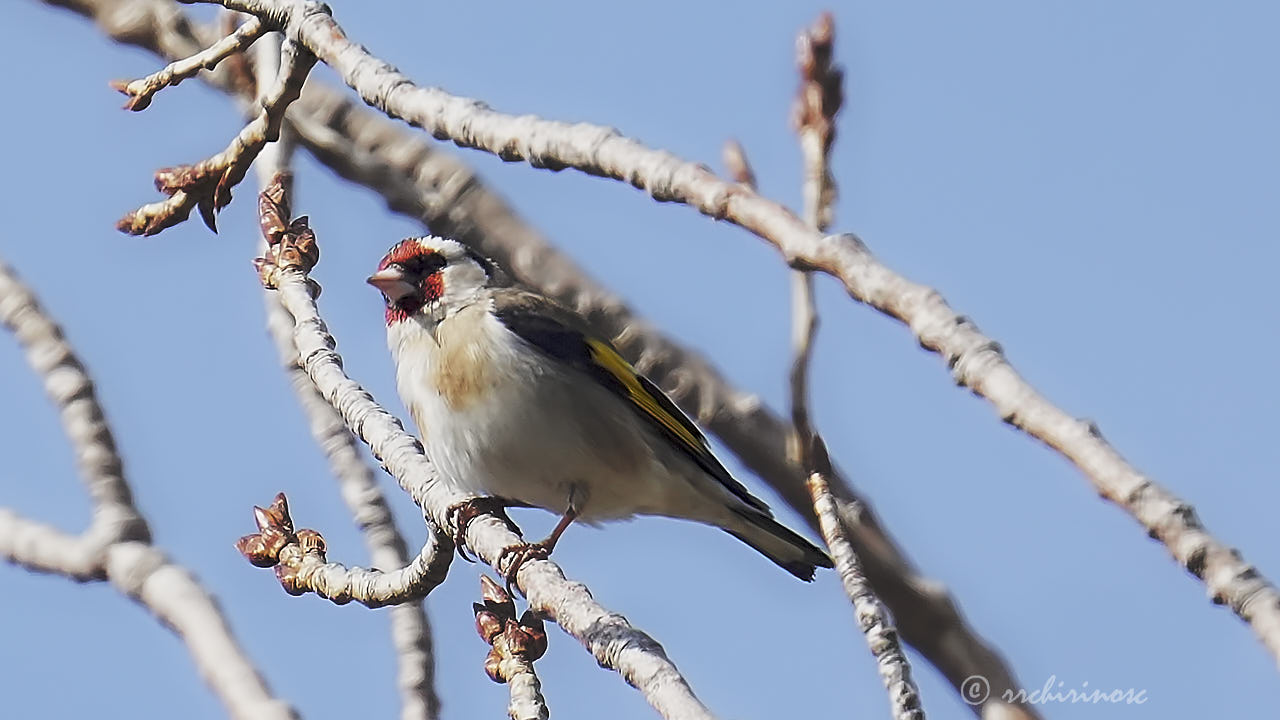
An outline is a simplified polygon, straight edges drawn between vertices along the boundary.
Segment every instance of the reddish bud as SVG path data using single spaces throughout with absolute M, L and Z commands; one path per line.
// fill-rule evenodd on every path
M 506 678 L 504 678 L 501 672 L 502 657 L 495 648 L 487 654 L 484 663 L 484 669 L 489 678 L 495 682 L 501 684 L 506 682 Z
M 477 603 L 472 605 L 475 611 L 476 629 L 481 638 L 487 643 L 492 645 L 495 637 L 503 630 L 504 625 L 504 621 L 494 613 L 486 609 L 484 605 Z

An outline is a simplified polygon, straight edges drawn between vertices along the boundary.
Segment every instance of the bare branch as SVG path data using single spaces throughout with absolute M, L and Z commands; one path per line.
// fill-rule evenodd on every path
M 106 567 L 108 577 L 116 588 L 145 607 L 183 639 L 201 675 L 227 707 L 232 717 L 247 720 L 274 720 L 297 719 L 297 714 L 286 703 L 272 696 L 263 679 L 237 642 L 214 597 L 184 568 L 170 560 L 156 548 L 137 542 L 116 543 L 110 548 Z
M 832 63 L 834 51 L 834 21 L 830 13 L 826 11 L 813 27 L 797 37 L 797 60 L 801 81 L 792 115 L 792 123 L 799 137 L 805 162 L 805 175 L 803 188 L 804 216 L 809 225 L 824 233 L 831 223 L 833 206 L 836 198 L 836 186 L 829 167 L 828 157 L 836 135 L 835 117 L 843 104 L 843 70 Z
M 116 224 L 120 231 L 135 235 L 153 235 L 186 219 L 193 208 L 199 207 L 202 218 L 209 228 L 216 231 L 216 213 L 230 202 L 232 188 L 244 178 L 250 165 L 265 145 L 278 139 L 286 108 L 299 96 L 306 78 L 316 61 L 315 56 L 289 39 L 282 46 L 280 71 L 276 82 L 261 100 L 261 112 L 238 133 L 225 150 L 199 163 L 160 170 L 155 175 L 157 189 L 169 196 L 167 200 L 146 205 L 127 214 Z
M 259 18 L 251 17 L 232 33 L 205 50 L 183 59 L 171 63 L 161 70 L 144 78 L 130 82 L 117 81 L 112 83 L 112 87 L 129 97 L 123 108 L 133 111 L 140 111 L 149 106 L 155 93 L 166 87 L 174 86 L 204 69 L 212 69 L 227 57 L 245 50 L 267 31 L 266 25 Z
M 319 395 L 309 377 L 300 369 L 292 335 L 293 321 L 274 292 L 263 291 L 268 329 L 275 343 L 284 370 L 307 419 L 313 437 L 328 460 L 343 499 L 361 531 L 372 565 L 385 568 L 411 568 L 423 566 L 423 555 L 411 565 L 406 542 L 396 525 L 386 498 L 367 463 L 362 459 L 356 440 L 335 410 Z M 435 688 L 435 661 L 431 627 L 422 602 L 409 601 L 394 605 L 387 610 L 397 662 L 397 684 L 401 700 L 401 720 L 430 720 L 440 715 L 440 700 Z M 265 189 L 275 176 L 287 170 L 294 145 L 291 129 L 284 127 L 279 140 L 264 148 L 255 164 L 260 186 Z M 257 85 L 264 93 L 278 74 L 280 61 L 280 43 L 263 41 L 255 50 L 254 73 Z M 441 580 L 448 566 L 439 569 Z M 267 251 L 264 240 L 259 252 Z
M 278 493 L 270 508 L 254 507 L 254 514 L 260 532 L 242 537 L 236 544 L 237 549 L 255 566 L 275 568 L 277 577 L 286 591 L 292 595 L 314 593 L 341 606 L 353 600 L 371 609 L 422 599 L 445 579 L 453 550 L 447 539 L 432 537 L 413 561 L 403 568 L 388 572 L 374 569 L 352 568 L 327 561 L 325 541 L 318 531 L 307 529 L 295 530 L 284 493 Z
M 355 600 L 370 608 L 415 601 L 424 597 L 445 579 L 454 548 L 449 538 L 436 533 L 435 542 L 428 541 L 416 560 L 404 568 L 391 572 L 353 568 L 327 562 L 325 541 L 317 531 L 306 529 L 295 531 L 285 495 L 280 493 L 269 508 L 254 507 L 258 533 L 239 538 L 236 548 L 253 564 L 260 567 L 274 567 L 277 577 L 287 592 L 296 595 L 313 592 L 340 605 Z M 319 286 L 305 277 L 319 259 L 318 245 L 305 217 L 289 221 L 289 175 L 277 174 L 260 194 L 260 221 L 267 251 L 254 261 L 264 285 L 268 290 L 278 289 L 287 276 L 299 278 L 312 300 L 319 294 Z
M 73 536 L 55 527 L 27 519 L 10 508 L 0 507 L 0 559 L 31 571 L 61 575 L 80 582 L 105 579 L 105 560 L 102 546 L 84 536 Z
M 149 530 L 134 505 L 110 431 L 88 375 L 56 324 L 47 316 L 34 297 L 7 266 L 0 262 L 0 321 L 14 333 L 59 411 L 79 462 L 81 474 L 94 505 L 90 526 L 81 536 L 73 536 L 0 507 L 0 558 L 31 570 L 59 574 L 80 581 L 108 579 L 117 589 L 143 606 L 182 638 L 199 672 L 234 718 L 245 720 L 283 720 L 296 717 L 292 709 L 272 695 L 258 671 L 239 646 L 212 596 L 186 571 L 150 544 Z
M 814 27 L 800 34 L 797 39 L 797 52 L 801 81 L 793 111 L 793 123 L 800 141 L 805 169 L 803 186 L 804 216 L 807 223 L 819 231 L 825 231 L 831 222 L 835 195 L 835 182 L 829 168 L 829 152 L 835 137 L 835 117 L 843 102 L 843 71 L 832 64 L 834 37 L 834 21 L 829 13 L 824 13 Z M 808 408 L 808 375 L 818 323 L 811 273 L 797 269 L 792 274 L 792 338 L 794 355 L 790 376 L 790 398 L 792 407 L 793 439 L 791 457 L 810 473 L 814 467 L 811 445 L 814 439 Z
M 912 679 L 910 665 L 898 641 L 898 636 L 888 612 L 874 593 L 857 555 L 843 530 L 836 503 L 821 472 L 811 474 L 810 488 L 823 536 L 829 548 L 843 587 L 854 607 L 855 618 L 877 662 L 878 671 L 888 691 L 891 709 L 894 719 L 925 718 L 919 691 Z M 997 701 L 990 704 L 1011 711 L 1006 718 L 1033 717 L 1020 712 L 1022 708 L 1011 708 Z M 977 703 L 981 716 L 986 714 L 982 706 L 988 703 Z
M 384 568 L 406 568 L 410 562 L 406 543 L 395 524 L 387 499 L 378 485 L 370 468 L 360 456 L 355 439 L 335 411 L 317 392 L 309 377 L 298 366 L 292 335 L 293 321 L 273 293 L 266 297 L 268 324 L 290 381 L 307 418 L 312 435 L 324 453 L 338 482 L 340 494 L 360 529 L 372 566 Z M 440 701 L 435 690 L 435 666 L 431 627 L 421 602 L 408 602 L 388 607 L 393 645 L 397 656 L 397 682 L 401 697 L 401 720 L 439 716 Z
M 1138 471 L 1108 444 L 1094 424 L 1071 416 L 1042 396 L 1014 370 L 997 344 L 949 307 L 937 291 L 906 279 L 875 259 L 860 239 L 850 233 L 824 237 L 782 206 L 668 152 L 650 149 L 610 128 L 502 114 L 477 101 L 453 96 L 439 89 L 420 86 L 348 38 L 321 3 L 304 0 L 216 0 L 226 7 L 283 20 L 285 34 L 316 54 L 370 105 L 460 146 L 482 149 L 509 161 L 523 160 L 538 168 L 570 169 L 627 182 L 648 192 L 656 200 L 684 203 L 708 216 L 740 225 L 776 247 L 791 266 L 827 273 L 840 280 L 851 297 L 909 325 L 921 346 L 945 358 L 957 382 L 990 401 L 1002 419 L 1063 454 L 1089 478 L 1098 492 L 1130 513 L 1151 536 L 1161 541 L 1184 568 L 1205 582 L 1213 602 L 1227 605 L 1250 626 L 1280 664 L 1280 592 L 1237 552 L 1208 533 L 1190 505 Z
M 791 287 L 791 318 L 793 358 L 789 373 L 789 393 L 793 428 L 789 435 L 788 456 L 801 467 L 813 469 L 813 444 L 816 433 L 811 424 L 808 402 L 809 371 L 819 321 L 814 298 L 812 273 L 804 270 L 794 270 L 790 273 Z
M 833 473 L 824 442 L 812 422 L 808 411 L 809 373 L 818 323 L 811 272 L 802 269 L 792 270 L 793 362 L 789 378 L 793 428 L 789 450 L 793 460 L 809 474 L 808 485 L 824 541 L 829 548 L 844 589 L 853 606 L 859 626 L 875 658 L 889 697 L 894 720 L 923 720 L 924 714 L 919 692 L 911 676 L 910 664 L 900 645 L 889 613 L 873 590 L 842 524 L 827 478 Z M 792 116 L 804 157 L 805 175 L 803 190 L 805 220 L 816 229 L 823 231 L 832 219 L 835 185 L 829 166 L 829 153 L 835 134 L 835 118 L 842 104 L 842 70 L 832 64 L 834 49 L 834 21 L 830 13 L 823 13 L 816 25 L 798 35 L 797 48 L 801 82 Z
M 264 193 L 264 232 L 278 241 L 293 232 L 304 237 L 296 248 L 283 242 L 270 263 L 260 263 L 262 278 L 278 289 L 283 305 L 295 319 L 294 339 L 302 366 L 326 400 L 341 414 L 348 427 L 366 443 L 377 458 L 440 531 L 442 537 L 455 531 L 453 510 L 475 499 L 437 480 L 435 470 L 416 438 L 406 433 L 398 420 L 375 402 L 361 386 L 346 376 L 332 340 L 313 300 L 319 287 L 304 274 L 319 256 L 309 229 L 299 220 L 286 227 L 284 218 L 271 216 L 270 205 L 279 201 Z M 520 566 L 515 582 L 528 599 L 531 610 L 548 617 L 581 642 L 602 666 L 616 670 L 666 718 L 712 718 L 656 641 L 598 604 L 582 584 L 569 582 L 557 565 L 549 560 L 530 560 Z M 525 544 L 504 519 L 484 511 L 465 525 L 465 545 L 504 576 L 507 569 L 498 565 L 506 550 Z
M 123 464 L 90 378 L 60 329 L 40 306 L 34 296 L 8 267 L 0 260 L 0 322 L 14 334 L 32 369 L 41 379 L 48 397 L 58 409 L 63 428 L 72 445 L 80 475 L 93 504 L 92 521 L 82 540 L 87 543 L 78 558 L 63 556 L 70 575 L 87 580 L 92 567 L 102 563 L 100 555 L 110 543 L 128 540 L 150 542 L 150 531 L 145 520 L 137 511 L 123 473 Z

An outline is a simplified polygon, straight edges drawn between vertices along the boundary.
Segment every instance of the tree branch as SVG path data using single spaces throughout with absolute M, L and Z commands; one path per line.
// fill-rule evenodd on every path
M 174 86 L 203 70 L 211 70 L 227 57 L 244 51 L 268 30 L 259 18 L 251 17 L 232 33 L 206 49 L 191 56 L 171 63 L 161 70 L 145 78 L 129 82 L 116 81 L 112 83 L 113 88 L 129 97 L 123 108 L 133 111 L 140 111 L 148 107 L 155 93 L 166 87 Z M 278 66 L 279 54 L 278 48 L 275 53 Z
M 448 562 L 437 568 L 427 567 L 422 555 L 411 566 L 407 545 L 395 522 L 386 498 L 367 463 L 360 457 L 358 442 L 332 407 L 318 393 L 309 377 L 300 369 L 292 335 L 293 319 L 280 303 L 276 293 L 264 290 L 264 305 L 269 329 L 285 372 L 306 417 L 313 438 L 324 453 L 338 485 L 339 492 L 359 528 L 374 567 L 416 568 L 429 578 L 437 571 L 442 581 Z M 397 684 L 401 701 L 401 720 L 432 720 L 440 715 L 440 700 L 435 688 L 435 662 L 431 627 L 422 601 L 408 601 L 388 608 L 392 640 L 397 662 Z M 255 164 L 260 186 L 265 189 L 276 175 L 289 168 L 294 143 L 291 130 L 285 126 L 279 140 L 264 147 Z M 279 42 L 262 42 L 255 50 L 254 77 L 260 92 L 265 93 L 279 73 L 280 55 Z M 260 252 L 266 253 L 266 241 L 261 242 Z M 324 574 L 333 585 L 332 573 Z
M 55 527 L 31 520 L 8 508 L 0 507 L 0 558 L 30 571 L 61 575 L 80 582 L 105 579 L 104 548 L 89 538 L 88 532 L 81 536 L 70 535 Z
M 231 201 L 231 189 L 244 178 L 250 165 L 265 145 L 278 139 L 286 108 L 300 95 L 305 80 L 316 60 L 313 54 L 287 38 L 282 45 L 279 75 L 274 84 L 261 96 L 259 113 L 238 133 L 225 150 L 199 163 L 160 170 L 155 175 L 156 188 L 170 197 L 166 200 L 146 205 L 128 213 L 117 224 L 118 229 L 131 235 L 153 235 L 186 219 L 197 206 L 206 225 L 216 231 L 216 213 Z M 233 45 L 232 51 L 247 44 L 223 40 Z M 198 54 L 183 62 L 192 63 L 200 59 Z M 206 54 L 221 47 L 214 45 Z M 147 80 L 136 82 L 146 86 Z M 124 86 L 125 91 L 134 84 Z
M 876 595 L 842 525 L 828 479 L 833 473 L 824 442 L 809 413 L 809 374 L 818 324 L 811 272 L 797 268 L 791 272 L 793 362 L 790 374 L 790 386 L 793 430 L 789 449 L 792 459 L 809 474 L 808 486 L 824 541 L 829 549 L 844 589 L 853 606 L 857 623 L 872 653 L 889 696 L 892 715 L 897 720 L 922 720 L 925 716 L 919 692 L 911 676 L 911 667 L 902 649 L 889 612 Z M 793 114 L 793 123 L 799 138 L 805 169 L 803 188 L 805 220 L 820 232 L 831 222 L 836 191 L 828 157 L 835 137 L 835 118 L 843 102 L 843 71 L 833 64 L 834 44 L 834 21 L 830 13 L 823 13 L 816 25 L 802 32 L 796 39 L 801 82 Z
M 817 230 L 824 231 L 830 222 L 835 194 L 835 182 L 828 165 L 828 155 L 835 136 L 835 117 L 842 103 L 843 71 L 832 65 L 834 26 L 830 13 L 824 13 L 817 26 L 801 33 L 796 42 L 801 81 L 793 113 L 793 123 L 800 142 L 805 170 L 802 188 L 805 220 Z M 792 428 L 789 456 L 812 477 L 816 469 L 812 445 L 817 439 L 808 408 L 809 371 L 819 321 L 813 293 L 812 274 L 806 270 L 793 268 L 791 275 L 792 285 L 792 332 L 793 360 L 789 376 Z M 826 489 L 825 478 L 819 482 Z
M 260 567 L 274 567 L 277 577 L 286 591 L 293 596 L 313 593 L 338 605 L 343 605 L 353 600 L 370 608 L 413 602 L 423 598 L 444 581 L 454 548 L 447 538 L 431 537 L 416 558 L 405 567 L 392 571 L 348 567 L 327 561 L 325 541 L 319 532 L 309 529 L 295 530 L 284 493 L 279 493 L 269 508 L 254 507 L 259 532 L 241 538 L 236 544 L 238 550 L 253 564 Z
M 101 554 L 110 543 L 131 540 L 151 542 L 150 529 L 134 505 L 130 489 L 124 478 L 123 464 L 89 376 L 59 327 L 42 309 L 34 296 L 10 269 L 0 261 L 0 322 L 12 332 L 20 345 L 32 370 L 40 376 L 46 393 L 58 410 L 63 429 L 71 443 L 81 478 L 92 502 L 93 513 L 89 527 L 83 537 L 85 544 L 75 558 L 64 556 L 70 574 L 80 579 L 92 579 L 92 566 L 101 566 Z
M 289 706 L 273 696 L 260 674 L 239 646 L 213 598 L 190 573 L 152 546 L 147 524 L 135 507 L 112 436 L 86 371 L 57 326 L 12 271 L 0 261 L 0 321 L 14 333 L 59 411 L 79 462 L 81 474 L 94 505 L 90 527 L 78 537 L 27 519 L 8 509 L 0 508 L 0 558 L 31 570 L 64 575 L 77 581 L 106 580 L 141 605 L 181 637 L 202 677 L 235 718 L 243 720 L 284 720 L 298 717 Z

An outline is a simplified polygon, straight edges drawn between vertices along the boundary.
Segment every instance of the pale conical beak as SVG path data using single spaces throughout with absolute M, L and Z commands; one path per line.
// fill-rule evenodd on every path
M 417 291 L 416 286 L 408 280 L 403 271 L 393 265 L 378 271 L 367 278 L 367 283 L 378 289 L 389 299 L 394 302 Z

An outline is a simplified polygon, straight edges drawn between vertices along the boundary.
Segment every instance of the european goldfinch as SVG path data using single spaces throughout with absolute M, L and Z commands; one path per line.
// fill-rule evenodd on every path
M 538 548 L 547 553 L 574 519 L 590 524 L 642 515 L 657 515 L 691 520 L 719 527 L 752 547 L 799 579 L 812 580 L 816 566 L 833 566 L 826 553 L 774 520 L 767 506 L 733 478 L 710 451 L 703 435 L 663 392 L 622 358 L 608 341 L 593 335 L 578 315 L 532 292 L 502 286 L 495 265 L 468 247 L 446 238 L 408 238 L 390 249 L 368 282 L 383 292 L 389 345 L 396 364 L 398 392 L 419 427 L 425 448 L 444 481 L 468 493 L 495 497 L 503 504 L 535 506 L 563 515 L 560 524 Z

